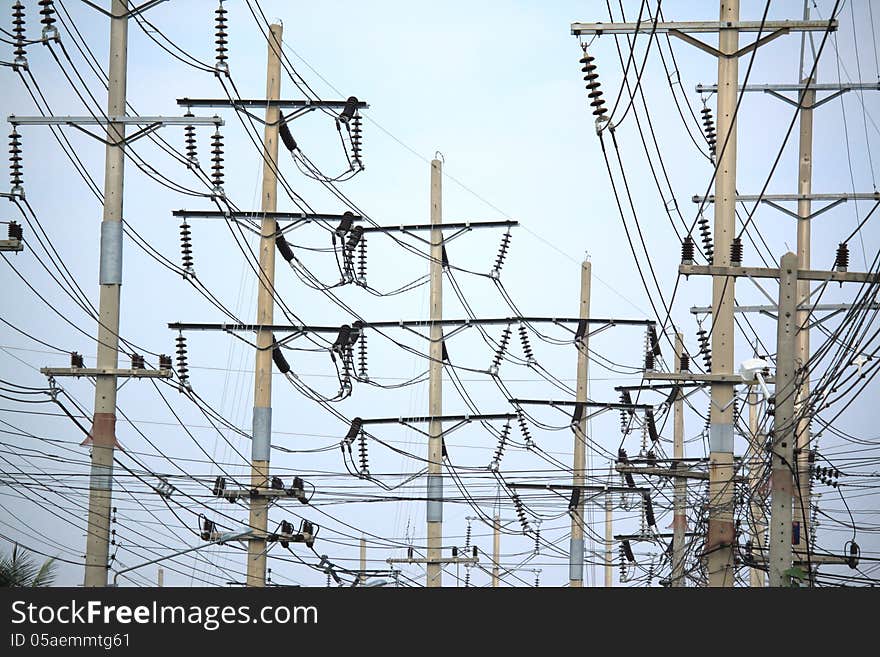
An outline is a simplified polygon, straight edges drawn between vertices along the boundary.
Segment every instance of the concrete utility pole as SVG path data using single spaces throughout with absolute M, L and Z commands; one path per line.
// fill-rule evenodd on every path
M 501 520 L 500 515 L 495 514 L 493 521 L 493 559 L 492 582 L 492 587 L 498 587 L 500 579 L 500 550 L 501 534 L 500 536 Z
M 115 371 L 118 367 L 120 292 L 122 280 L 122 220 L 123 212 L 125 123 L 109 122 L 107 126 L 107 143 L 105 155 L 104 205 L 101 227 L 99 280 L 100 284 L 97 368 Z M 117 389 L 117 377 L 115 373 L 96 375 L 94 412 L 91 436 L 91 464 L 84 587 L 106 587 L 109 565 L 110 523 L 114 450 L 117 444 L 115 432 Z M 107 116 L 122 117 L 126 112 L 128 0 L 113 0 L 111 8 Z
M 163 587 L 164 585 L 164 569 L 160 567 L 157 572 L 157 586 L 159 587 Z
M 687 483 L 686 477 L 676 477 L 674 483 L 673 545 L 671 586 L 676 587 L 684 586 L 685 536 L 687 528 L 686 503 Z M 684 432 L 683 393 L 680 388 L 673 403 L 673 456 L 675 460 L 676 467 L 682 467 L 684 455 Z M 675 372 L 680 374 L 682 356 L 684 352 L 683 337 L 681 333 L 676 333 L 675 342 Z
M 367 545 L 366 540 L 363 536 L 360 540 L 360 568 L 359 583 L 362 585 L 366 583 L 367 579 L 366 573 L 367 563 Z
M 583 587 L 584 551 L 584 520 L 585 496 L 580 493 L 578 502 L 571 514 L 570 565 L 570 587 Z M 580 487 L 585 485 L 587 424 L 585 411 L 574 431 L 573 466 L 573 486 L 582 494 Z M 585 324 L 582 337 L 576 342 L 578 354 L 577 369 L 576 402 L 586 402 L 588 389 L 589 326 Z M 579 318 L 587 320 L 590 315 L 591 263 L 585 260 L 582 264 L 581 273 L 581 285 Z
M 795 400 L 798 391 L 796 357 L 797 312 L 798 256 L 789 252 L 781 258 L 779 274 L 779 301 L 777 331 L 777 351 L 775 385 L 775 404 L 772 449 L 772 497 L 769 554 L 769 579 L 771 587 L 788 587 L 791 580 L 786 573 L 792 566 L 792 510 L 794 455 L 796 436 Z
M 748 396 L 749 414 L 749 428 L 750 446 L 748 452 L 749 456 L 747 460 L 749 471 L 749 488 L 752 492 L 751 515 L 754 524 L 751 528 L 750 537 L 754 550 L 761 560 L 764 556 L 764 538 L 765 522 L 761 502 L 756 491 L 761 487 L 760 476 L 763 464 L 763 440 L 758 431 L 758 395 L 753 387 Z M 750 586 L 763 588 L 765 584 L 764 570 L 752 566 L 749 571 Z
M 442 222 L 442 165 L 440 160 L 434 159 L 431 163 L 430 196 L 430 224 L 435 227 L 431 230 L 430 295 L 430 325 L 429 406 L 428 415 L 435 419 L 442 415 L 443 337 L 442 326 L 438 323 L 442 318 L 442 257 L 443 247 L 441 226 Z M 432 418 L 429 425 L 427 488 L 427 562 L 426 574 L 428 587 L 442 587 L 442 566 L 440 562 L 442 539 L 442 510 L 443 490 L 442 467 L 442 422 Z
M 805 413 L 798 413 L 795 444 L 796 450 L 798 495 L 795 495 L 793 523 L 800 531 L 795 531 L 793 543 L 796 549 L 806 553 L 809 540 L 809 522 L 811 505 L 809 464 L 810 444 L 810 416 Z M 816 91 L 810 87 L 801 94 L 798 187 L 798 195 L 811 195 L 813 120 L 813 107 L 816 101 Z M 797 285 L 798 310 L 797 315 L 796 357 L 800 366 L 806 365 L 810 357 L 810 335 L 808 325 L 810 318 L 808 303 L 811 282 L 798 280 Z M 811 268 L 811 201 L 808 197 L 798 201 L 797 242 L 798 269 L 806 270 Z M 804 376 L 798 389 L 796 406 L 799 410 L 809 399 L 810 389 L 809 376 Z M 816 83 L 808 78 L 803 83 Z
M 272 379 L 272 332 L 260 329 L 256 334 L 255 382 L 254 395 L 251 482 L 252 488 L 264 489 L 268 487 L 272 421 L 271 395 Z M 261 234 L 259 246 L 260 277 L 257 302 L 256 325 L 272 325 L 274 318 L 275 236 L 277 223 L 274 217 L 264 216 L 261 222 Z M 266 539 L 268 523 L 268 498 L 262 495 L 250 496 L 250 512 L 249 525 L 254 532 L 248 543 L 247 574 L 247 586 L 265 587 L 266 569 Z M 280 111 L 277 106 L 267 105 L 265 114 L 264 145 L 264 161 L 261 200 L 261 208 L 264 213 L 274 213 L 277 208 L 277 172 Z M 280 99 L 281 74 L 280 55 L 283 27 L 274 23 L 270 28 L 267 66 L 266 97 L 269 101 Z
M 728 587 L 734 584 L 733 455 L 734 443 L 733 406 L 734 387 L 732 383 L 712 383 L 709 440 L 709 502 L 708 535 L 706 544 L 708 581 L 709 587 Z M 718 158 L 715 184 L 714 265 L 729 266 L 735 224 L 737 145 L 737 129 L 735 115 L 738 92 L 738 57 L 719 56 L 718 61 L 717 123 L 718 145 Z M 734 326 L 733 317 L 735 278 L 713 277 L 712 307 L 718 310 L 713 314 L 711 351 L 712 374 L 733 374 L 734 355 Z M 723 53 L 734 53 L 738 50 L 739 34 L 737 29 L 719 29 L 719 50 Z M 722 0 L 720 4 L 720 22 L 739 22 L 739 0 Z
M 607 589 L 613 586 L 613 551 L 612 547 L 613 543 L 613 505 L 612 494 L 610 490 L 606 490 L 605 497 L 605 535 L 604 584 Z

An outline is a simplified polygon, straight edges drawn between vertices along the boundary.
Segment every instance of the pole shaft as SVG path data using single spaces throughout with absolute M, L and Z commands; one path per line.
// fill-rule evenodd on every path
M 780 265 L 779 302 L 777 330 L 777 351 L 771 485 L 772 495 L 769 556 L 769 575 L 770 587 L 789 586 L 790 578 L 784 573 L 792 567 L 792 511 L 794 451 L 796 422 L 795 413 L 795 402 L 797 391 L 796 365 L 795 361 L 797 324 L 796 313 L 797 289 L 797 255 L 789 252 L 782 257 Z
M 582 493 L 578 503 L 571 513 L 570 564 L 570 587 L 583 587 L 584 553 L 584 515 L 585 501 Z M 577 487 L 585 485 L 586 463 L 586 452 L 587 426 L 585 412 L 574 431 L 573 464 L 573 486 Z M 577 370 L 576 401 L 586 403 L 588 391 L 588 347 L 589 343 L 588 330 L 584 330 L 584 336 L 577 342 Z M 583 261 L 581 269 L 581 284 L 579 318 L 590 319 L 591 262 Z
M 108 142 L 105 158 L 104 203 L 101 230 L 99 313 L 97 368 L 118 368 L 118 355 L 122 244 L 122 223 L 124 180 L 124 147 L 118 144 L 125 138 L 125 124 L 113 122 L 107 125 Z M 109 566 L 110 520 L 116 418 L 117 380 L 116 375 L 98 375 L 96 379 L 94 413 L 91 437 L 92 444 L 84 587 L 106 587 Z M 110 22 L 110 49 L 108 69 L 108 116 L 125 115 L 126 106 L 127 64 L 128 0 L 113 0 Z
M 734 583 L 734 568 L 733 547 L 735 541 L 733 515 L 734 494 L 733 485 L 733 385 L 728 383 L 713 383 L 711 388 L 708 535 L 706 545 L 708 581 L 710 587 L 731 587 Z M 718 57 L 717 119 L 719 152 L 715 186 L 714 265 L 728 266 L 730 262 L 730 251 L 735 229 L 737 134 L 735 117 L 738 81 L 738 57 Z M 734 301 L 734 278 L 713 277 L 713 307 L 718 310 L 713 314 L 712 337 L 712 374 L 732 374 L 734 355 L 733 313 Z M 724 53 L 734 53 L 738 48 L 738 30 L 728 28 L 719 30 L 719 49 Z M 722 22 L 739 20 L 739 0 L 720 0 L 720 18 Z
M 493 521 L 493 558 L 492 581 L 492 587 L 498 587 L 500 580 L 500 533 L 501 521 L 499 515 L 495 515 Z
M 687 527 L 686 510 L 687 480 L 683 477 L 677 477 L 674 482 L 673 547 L 673 559 L 671 583 L 673 587 L 684 586 L 685 536 Z M 683 392 L 679 389 L 673 404 L 673 455 L 678 467 L 684 457 L 684 431 Z M 681 372 L 681 358 L 684 351 L 683 338 L 682 333 L 676 333 L 675 342 L 675 372 Z
M 256 334 L 255 378 L 251 470 L 251 485 L 255 488 L 264 488 L 268 485 L 271 435 L 272 333 L 261 329 Z M 276 223 L 274 218 L 264 217 L 261 222 L 261 234 L 259 246 L 260 277 L 257 302 L 257 324 L 272 325 L 274 317 L 275 243 Z M 267 561 L 265 536 L 268 524 L 268 498 L 260 496 L 250 497 L 249 524 L 255 535 L 248 540 L 247 586 L 265 587 Z M 261 196 L 262 212 L 275 212 L 277 208 L 277 174 L 279 123 L 280 113 L 278 107 L 268 106 L 265 113 L 264 146 L 264 161 Z M 280 99 L 281 73 L 280 54 L 283 30 L 281 24 L 272 24 L 270 28 L 267 63 L 266 96 L 269 100 Z
M 613 568 L 614 564 L 612 547 L 613 543 L 613 530 L 612 493 L 609 489 L 605 495 L 605 534 L 604 583 L 605 587 L 609 588 L 613 586 Z
M 797 471 L 796 483 L 799 494 L 795 495 L 793 521 L 800 527 L 794 544 L 796 550 L 806 552 L 810 534 L 809 521 L 811 508 L 809 462 L 810 446 L 810 415 L 799 411 L 795 445 L 796 449 Z M 802 93 L 800 119 L 798 194 L 811 194 L 812 164 L 813 107 L 816 97 L 816 90 L 810 89 Z M 811 225 L 810 220 L 811 200 L 802 200 L 798 202 L 797 243 L 798 269 L 810 269 L 811 237 Z M 797 316 L 796 357 L 799 365 L 803 366 L 809 361 L 810 353 L 809 313 L 805 310 L 799 310 Z M 807 306 L 811 282 L 798 280 L 797 285 L 798 307 Z M 810 389 L 809 377 L 803 377 L 798 392 L 796 403 L 799 409 L 809 399 Z
M 436 417 L 442 415 L 443 339 L 442 326 L 438 323 L 442 318 L 442 251 L 443 247 L 441 227 L 442 221 L 442 163 L 435 158 L 431 163 L 430 196 L 430 224 L 437 227 L 431 230 L 430 265 L 430 319 L 432 323 L 430 328 L 429 405 L 429 416 Z M 428 587 L 442 587 L 442 570 L 440 562 L 442 541 L 442 499 L 443 491 L 442 468 L 442 423 L 438 420 L 430 420 L 429 426 L 427 501 L 427 555 L 428 561 L 426 572 Z
M 360 569 L 359 582 L 361 585 L 365 584 L 367 579 L 366 575 L 367 563 L 367 545 L 366 540 L 363 536 L 360 540 Z
M 749 434 L 750 442 L 748 463 L 749 471 L 749 489 L 752 493 L 751 510 L 751 541 L 756 553 L 760 556 L 764 556 L 764 533 L 766 522 L 760 496 L 760 491 L 762 486 L 761 473 L 763 462 L 763 437 L 759 434 L 758 419 L 758 393 L 753 390 L 748 395 L 749 407 Z M 750 586 L 763 588 L 765 584 L 765 575 L 763 569 L 752 567 L 749 571 Z

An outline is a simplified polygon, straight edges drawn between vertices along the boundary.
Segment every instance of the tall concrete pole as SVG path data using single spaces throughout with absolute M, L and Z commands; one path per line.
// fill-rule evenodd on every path
M 687 527 L 686 508 L 687 481 L 685 477 L 676 477 L 674 481 L 673 548 L 673 556 L 671 586 L 676 587 L 684 586 L 685 536 Z M 684 467 L 684 432 L 683 393 L 679 388 L 673 406 L 673 456 L 675 460 L 676 467 Z M 675 342 L 675 372 L 681 372 L 681 362 L 684 351 L 683 338 L 682 333 L 676 333 Z
M 268 488 L 271 435 L 272 331 L 258 331 L 256 335 L 257 348 L 255 366 L 251 484 L 253 488 Z M 272 325 L 274 317 L 275 244 L 276 222 L 274 218 L 264 217 L 261 222 L 261 234 L 259 246 L 260 283 L 258 291 L 256 324 L 261 325 Z M 248 541 L 247 586 L 264 587 L 266 578 L 266 537 L 268 522 L 268 499 L 264 496 L 251 496 L 249 525 L 253 533 Z M 262 212 L 275 212 L 277 208 L 277 171 L 280 110 L 276 107 L 267 106 L 265 115 L 264 144 L 264 161 L 261 200 Z M 281 73 L 280 56 L 283 27 L 274 23 L 270 28 L 267 65 L 266 98 L 272 100 L 280 99 Z
M 107 127 L 108 144 L 105 153 L 104 204 L 101 228 L 99 281 L 100 285 L 97 368 L 118 369 L 118 341 L 123 248 L 122 232 L 125 149 L 121 144 L 125 137 L 124 123 L 111 122 Z M 117 444 L 115 432 L 117 389 L 117 376 L 113 374 L 96 376 L 94 412 L 91 436 L 91 462 L 84 587 L 106 587 L 109 565 L 110 523 L 114 451 Z M 111 7 L 108 95 L 107 116 L 123 116 L 126 112 L 128 0 L 113 0 Z
M 766 522 L 761 501 L 758 497 L 757 491 L 761 485 L 760 476 L 763 464 L 763 440 L 758 431 L 758 394 L 753 389 L 749 394 L 749 432 L 750 442 L 748 463 L 749 473 L 749 488 L 752 492 L 751 515 L 753 524 L 751 528 L 750 537 L 758 555 L 762 557 L 765 555 L 764 548 L 764 533 Z M 750 586 L 763 588 L 765 584 L 764 569 L 752 567 L 749 571 Z
M 573 485 L 580 494 L 578 503 L 571 513 L 570 564 L 570 587 L 583 587 L 584 551 L 584 519 L 585 497 L 582 487 L 585 483 L 586 461 L 586 411 L 574 430 L 573 466 Z M 589 328 L 587 324 L 584 330 L 583 335 L 576 343 L 578 354 L 577 369 L 576 402 L 586 402 L 588 389 L 588 362 Z M 591 262 L 583 261 L 581 271 L 581 285 L 579 318 L 590 319 Z
M 798 529 L 795 533 L 794 549 L 806 553 L 809 540 L 810 492 L 809 454 L 810 450 L 810 416 L 802 411 L 802 406 L 809 399 L 810 389 L 809 376 L 804 376 L 798 390 L 796 405 L 799 417 L 795 444 L 798 475 L 795 482 L 798 490 L 794 497 L 794 512 L 793 523 Z M 817 94 L 813 89 L 804 90 L 801 98 L 800 123 L 798 195 L 809 195 L 811 191 L 812 163 L 813 108 Z M 810 269 L 811 235 L 810 215 L 811 211 L 811 200 L 798 200 L 797 244 L 798 269 Z M 796 357 L 799 365 L 804 366 L 810 359 L 809 311 L 798 309 L 797 316 Z M 809 297 L 810 282 L 798 280 L 797 285 L 798 308 L 806 306 Z
M 492 582 L 492 587 L 498 587 L 500 580 L 500 551 L 501 533 L 500 535 L 501 521 L 500 516 L 496 514 L 493 520 L 493 559 Z
M 733 405 L 734 385 L 727 383 L 713 383 L 711 389 L 709 448 L 709 513 L 706 551 L 709 587 L 732 587 L 734 583 L 734 512 L 733 459 L 734 440 Z M 737 139 L 735 112 L 738 93 L 738 58 L 720 56 L 718 62 L 717 118 L 719 151 L 715 186 L 714 265 L 729 266 L 735 226 Z M 735 279 L 731 277 L 715 276 L 713 280 L 712 374 L 733 374 L 734 356 L 733 312 Z M 735 53 L 738 48 L 738 29 L 719 29 L 719 49 L 724 53 Z M 720 0 L 720 22 L 739 22 L 739 0 Z
M 442 540 L 442 510 L 443 490 L 442 467 L 442 423 L 434 418 L 429 423 L 428 466 L 427 479 L 427 587 L 442 587 L 442 569 L 440 564 Z M 430 196 L 430 223 L 437 228 L 431 230 L 430 295 L 430 321 L 435 322 L 442 320 L 442 251 L 443 247 L 441 226 L 442 222 L 442 165 L 440 160 L 434 159 L 431 163 Z M 443 339 L 442 326 L 433 322 L 430 327 L 429 404 L 429 416 L 436 417 L 442 415 Z
M 363 536 L 360 540 L 360 568 L 359 583 L 362 585 L 366 583 L 367 579 L 366 573 L 367 565 L 367 545 L 366 540 Z
M 612 548 L 613 542 L 613 514 L 612 510 L 613 506 L 612 494 L 610 490 L 606 490 L 605 499 L 605 535 L 604 584 L 607 589 L 613 586 L 613 552 Z
M 777 326 L 777 348 L 774 422 L 772 448 L 772 495 L 769 555 L 769 579 L 771 587 L 787 587 L 790 583 L 790 577 L 784 573 L 792 567 L 792 510 L 795 433 L 795 403 L 797 392 L 796 336 L 797 332 L 797 255 L 787 252 L 781 259 L 780 268 L 778 321 Z

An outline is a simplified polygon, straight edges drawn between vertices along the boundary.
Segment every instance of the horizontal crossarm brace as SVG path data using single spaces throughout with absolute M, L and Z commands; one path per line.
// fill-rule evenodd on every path
M 103 376 L 104 375 L 133 378 L 171 378 L 172 374 L 171 370 L 163 369 L 157 370 L 135 369 L 97 368 L 54 368 L 47 367 L 40 368 L 40 372 L 46 376 L 57 377 Z
M 623 409 L 634 410 L 647 410 L 655 408 L 651 405 L 647 404 L 630 404 L 615 402 L 593 402 L 587 401 L 583 402 L 575 401 L 551 400 L 521 399 L 510 399 L 509 402 L 515 405 L 537 405 L 560 406 L 569 406 L 574 407 L 580 405 L 590 408 Z
M 89 116 L 25 116 L 9 115 L 7 121 L 14 126 L 23 125 L 106 125 L 110 123 L 119 123 L 129 125 L 150 125 L 154 124 L 169 125 L 210 125 L 221 126 L 226 124 L 223 118 L 217 116 L 207 117 L 124 116 L 99 117 Z
M 178 98 L 177 105 L 192 108 L 211 108 L 234 107 L 257 108 L 275 107 L 282 109 L 312 108 L 317 109 L 342 109 L 346 104 L 347 100 L 294 100 L 276 99 L 272 100 L 260 99 L 237 99 L 231 100 L 227 98 L 209 99 L 185 98 Z M 361 109 L 370 108 L 367 102 L 359 101 L 355 104 L 356 108 Z
M 361 421 L 362 425 L 388 424 L 409 423 L 409 424 L 431 422 L 431 421 L 450 422 L 460 421 L 464 422 L 473 421 L 504 420 L 511 420 L 516 418 L 517 414 L 503 413 L 497 414 L 448 415 L 405 417 L 379 418 L 368 418 Z
M 779 278 L 779 268 L 739 267 L 692 265 L 679 265 L 679 273 L 687 276 L 692 275 L 703 275 L 760 278 Z M 869 283 L 875 283 L 880 281 L 880 275 L 872 273 L 854 272 L 844 272 L 821 270 L 798 270 L 796 277 L 800 280 Z
M 634 34 L 667 33 L 671 31 L 686 33 L 716 33 L 724 29 L 735 29 L 741 32 L 768 32 L 780 30 L 791 31 L 817 31 L 836 30 L 838 26 L 837 20 L 803 21 L 785 21 L 699 21 L 661 22 L 643 21 L 639 23 L 626 22 L 620 23 L 588 23 L 576 22 L 571 24 L 571 35 Z

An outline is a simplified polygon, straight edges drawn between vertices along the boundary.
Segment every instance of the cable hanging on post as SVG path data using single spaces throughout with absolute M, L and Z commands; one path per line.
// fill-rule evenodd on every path
M 224 175 L 223 138 L 218 128 L 215 132 L 212 138 L 212 180 L 214 185 L 213 190 L 214 194 L 221 196 L 225 195 L 223 188 L 224 182 Z
M 191 389 L 191 387 L 188 376 L 187 353 L 186 339 L 181 330 L 176 340 L 176 354 L 177 366 L 176 370 L 181 386 L 187 389 Z
M 605 115 L 608 111 L 605 106 L 605 102 L 598 78 L 597 68 L 594 63 L 595 57 L 591 56 L 587 51 L 586 44 L 583 47 L 583 55 L 579 62 L 582 66 L 581 70 L 584 74 L 585 85 L 589 92 L 590 105 L 593 109 L 592 113 L 596 118 L 596 130 L 598 134 L 601 130 L 601 124 L 610 120 Z
M 13 195 L 24 196 L 23 184 L 21 148 L 21 137 L 14 126 L 13 131 L 9 136 L 10 142 L 10 168 L 9 166 L 11 187 L 10 193 Z
M 712 161 L 714 163 L 716 155 L 716 148 L 717 138 L 714 121 L 711 109 L 706 105 L 705 100 L 701 111 L 705 137 L 708 144 Z
M 180 226 L 181 253 L 182 265 L 184 272 L 184 277 L 194 274 L 190 227 L 185 218 L 184 218 Z
M 502 239 L 493 269 L 491 271 L 491 278 L 498 279 L 508 251 L 511 237 L 510 231 L 508 229 L 502 237 Z
M 216 73 L 223 72 L 228 76 L 229 72 L 227 51 L 228 37 L 226 16 L 227 12 L 223 5 L 223 0 L 220 0 L 218 8 L 215 12 L 215 32 L 216 54 Z
M 194 125 L 190 124 L 185 126 L 185 133 L 186 155 L 190 168 L 198 168 L 197 150 L 196 129 Z M 189 109 L 184 116 L 186 118 L 194 118 L 194 116 Z
M 42 38 L 45 40 L 53 39 L 58 40 L 59 38 L 58 30 L 54 24 L 56 21 L 54 4 L 53 0 L 40 0 L 38 4 L 41 6 L 40 13 L 42 17 L 41 22 L 43 26 L 42 31 Z
M 17 1 L 12 8 L 12 20 L 15 45 L 13 66 L 14 70 L 21 68 L 27 71 L 28 65 L 26 56 L 25 41 L 25 9 L 21 2 Z

